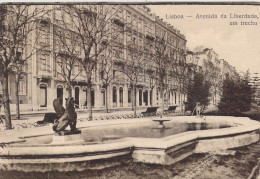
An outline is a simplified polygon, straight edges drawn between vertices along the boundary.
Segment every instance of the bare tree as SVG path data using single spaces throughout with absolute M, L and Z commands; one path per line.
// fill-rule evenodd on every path
M 179 91 L 180 94 L 184 94 L 184 96 L 187 92 L 187 86 L 191 78 L 190 77 L 192 71 L 195 70 L 193 64 L 191 65 L 187 63 L 186 58 L 185 50 L 181 48 L 176 47 L 171 53 L 171 60 L 170 64 L 171 68 L 170 73 L 169 71 L 171 77 L 173 78 L 172 81 L 176 81 L 177 82 L 174 86 L 173 84 L 174 91 L 175 90 Z M 182 97 L 180 98 L 181 102 L 183 101 Z M 182 105 L 181 108 L 183 111 Z
M 167 81 L 169 69 L 170 67 L 170 56 L 168 48 L 167 49 L 166 33 L 165 33 L 160 37 L 157 36 L 155 40 L 155 49 L 153 58 L 151 58 L 152 63 L 153 62 L 156 73 L 157 79 L 156 78 L 158 85 L 159 83 L 159 88 L 161 99 L 161 107 L 160 105 L 161 110 L 160 117 L 162 118 L 164 110 L 164 94 L 168 87 L 168 81 Z
M 113 46 L 112 48 L 108 47 L 101 56 L 100 58 L 98 72 L 100 77 L 100 81 L 102 86 L 105 90 L 105 106 L 107 114 L 109 112 L 108 109 L 108 88 L 111 83 L 117 80 L 121 77 L 118 73 L 115 73 L 115 70 L 118 62 L 113 55 L 112 50 Z
M 122 73 L 124 73 L 127 77 L 130 83 L 130 85 L 132 89 L 132 95 L 134 110 L 134 116 L 136 116 L 136 101 L 137 86 L 139 85 L 143 78 L 144 72 L 148 64 L 145 54 L 144 49 L 136 44 L 135 43 L 130 44 L 126 47 L 127 53 L 127 58 L 125 59 L 124 60 L 122 64 Z
M 65 82 L 66 84 L 66 90 L 68 94 L 68 98 L 72 96 L 72 85 L 79 75 L 81 75 L 82 69 L 79 63 L 78 62 L 78 58 L 80 58 L 80 54 L 81 52 L 78 39 L 78 35 L 74 32 L 65 28 L 62 27 L 62 23 L 60 27 L 56 25 L 54 27 L 54 50 L 53 54 L 54 60 L 56 64 L 55 68 L 56 74 L 59 78 L 60 75 Z M 64 16 L 62 16 L 63 22 L 65 22 Z
M 38 7 L 27 5 L 8 5 L 6 6 L 1 6 L 6 9 L 5 17 L 2 28 L 4 29 L 2 40 L 0 43 L 1 49 L 1 69 L 3 69 L 1 75 L 1 80 L 3 87 L 4 98 L 4 102 L 6 121 L 6 129 L 12 129 L 10 110 L 10 103 L 8 89 L 8 81 L 9 75 L 12 71 L 15 75 L 16 88 L 17 108 L 17 118 L 20 119 L 19 108 L 19 98 L 18 89 L 20 77 L 23 72 L 23 67 L 26 65 L 26 61 L 31 58 L 32 53 L 32 49 L 28 50 L 29 45 L 33 42 L 29 40 L 30 36 L 34 29 L 34 26 L 38 19 L 43 16 L 46 12 L 43 5 Z M 28 49 L 27 53 L 25 53 L 25 49 Z
M 3 93 L 3 101 L 5 116 L 5 121 L 6 129 L 11 129 L 12 127 L 11 120 L 10 107 L 10 103 L 8 89 L 8 75 L 10 71 L 9 63 L 10 65 L 11 61 L 8 60 L 10 59 L 5 59 L 3 53 L 7 53 L 6 46 L 8 42 L 7 38 L 6 37 L 5 32 L 7 28 L 6 22 L 7 14 L 7 6 L 2 5 L 1 7 L 0 5 L 0 14 L 1 26 L 0 31 L 1 29 L 0 38 L 0 47 L 1 53 L 0 58 L 0 77 Z M 8 54 L 4 55 L 7 56 L 7 55 Z
M 158 83 L 156 73 L 154 69 L 152 68 L 146 70 L 146 74 L 148 75 L 149 80 L 149 84 L 151 91 L 153 91 L 157 84 Z M 153 103 L 151 102 L 150 105 L 153 106 Z M 150 99 L 150 101 L 154 101 L 151 99 Z M 153 66 L 151 65 L 150 65 L 151 67 Z
M 124 30 L 124 22 L 114 18 L 117 13 L 120 6 L 114 6 L 104 5 L 100 6 L 96 5 L 66 5 L 62 6 L 62 10 L 66 15 L 69 21 L 73 22 L 72 26 L 74 31 L 77 33 L 80 47 L 82 50 L 82 58 L 77 59 L 82 66 L 83 70 L 86 74 L 88 91 L 88 104 L 91 104 L 91 96 L 92 80 L 91 82 L 93 72 L 97 67 L 100 55 L 111 43 L 115 41 L 118 37 Z M 93 106 L 89 105 L 89 119 L 92 120 L 92 107 Z M 66 27 L 67 29 L 70 28 L 71 30 L 71 27 Z
M 213 103 L 216 104 L 217 102 L 217 96 L 221 94 L 221 89 L 223 84 L 221 78 L 221 74 L 220 70 L 216 67 L 214 67 L 212 72 L 210 74 L 210 80 L 209 82 L 211 86 L 213 99 Z

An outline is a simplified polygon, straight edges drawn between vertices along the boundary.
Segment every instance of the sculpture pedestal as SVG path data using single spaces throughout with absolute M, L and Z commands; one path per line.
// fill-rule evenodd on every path
M 165 128 L 165 125 L 164 127 L 163 122 L 166 122 L 171 120 L 165 119 L 156 119 L 152 121 L 156 121 L 159 122 L 158 128 Z
M 79 144 L 84 143 L 84 142 L 83 138 L 82 140 L 81 131 L 79 130 L 75 131 L 62 131 L 58 133 L 55 133 L 53 136 L 53 140 L 51 144 Z

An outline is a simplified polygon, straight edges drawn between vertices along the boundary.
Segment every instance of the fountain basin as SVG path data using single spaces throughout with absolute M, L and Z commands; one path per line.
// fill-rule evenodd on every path
M 140 162 L 162 164 L 171 164 L 180 160 L 194 153 L 199 153 L 212 152 L 220 150 L 224 150 L 251 144 L 259 140 L 259 135 L 260 123 L 249 119 L 250 118 L 232 117 L 207 116 L 206 122 L 224 122 L 233 127 L 227 128 L 204 130 L 190 131 L 159 138 L 135 137 L 125 137 L 100 143 L 94 142 L 90 142 L 82 144 L 60 145 L 48 144 L 31 144 L 25 145 L 22 143 L 18 143 L 10 144 L 5 147 L 0 149 L 0 163 L 4 164 L 4 168 L 8 170 L 39 171 L 57 170 L 63 171 L 74 170 L 82 170 L 88 168 L 90 163 L 97 167 L 101 167 L 92 163 L 101 163 L 102 166 L 107 161 L 111 161 L 107 163 L 118 163 L 119 161 L 132 160 L 135 162 Z M 164 117 L 176 123 L 201 123 L 206 121 L 192 116 L 182 116 L 178 117 Z M 52 164 L 51 168 L 46 167 L 43 169 L 42 165 L 48 165 Z M 28 167 L 31 165 L 41 165 L 41 167 Z M 151 119 L 141 119 L 145 121 L 151 121 Z M 129 124 L 136 121 L 128 120 Z M 64 167 L 64 165 L 69 166 L 71 167 Z M 167 122 L 165 124 L 167 127 Z

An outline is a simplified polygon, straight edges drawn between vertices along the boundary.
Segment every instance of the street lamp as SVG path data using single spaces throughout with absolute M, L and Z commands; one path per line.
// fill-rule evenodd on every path
M 253 98 L 256 102 L 259 107 L 260 104 L 260 87 L 259 89 L 260 85 L 260 76 L 259 78 L 258 73 L 254 73 L 254 76 L 253 76 L 248 84 L 250 85 L 253 90 Z

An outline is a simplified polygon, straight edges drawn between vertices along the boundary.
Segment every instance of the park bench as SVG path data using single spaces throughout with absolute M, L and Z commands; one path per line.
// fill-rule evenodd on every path
M 164 113 L 167 114 L 175 112 L 175 111 L 178 106 L 176 105 L 172 106 L 169 106 L 167 110 L 164 110 Z
M 142 115 L 145 116 L 149 116 L 156 115 L 158 107 L 148 107 L 145 112 L 142 112 Z
M 58 119 L 58 115 L 55 113 L 45 113 L 44 118 L 42 121 L 37 121 L 37 124 L 52 123 L 54 123 L 54 120 L 57 119 Z
M 0 123 L 4 123 L 5 117 L 5 115 L 0 115 Z

